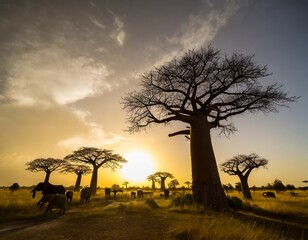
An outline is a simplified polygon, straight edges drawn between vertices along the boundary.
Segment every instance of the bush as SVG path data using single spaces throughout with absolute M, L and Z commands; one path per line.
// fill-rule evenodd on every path
M 241 199 L 237 197 L 233 197 L 227 196 L 227 202 L 228 206 L 232 209 L 238 210 L 243 208 L 243 203 Z
M 155 200 L 151 199 L 146 199 L 145 204 L 148 205 L 151 209 L 155 209 L 160 207 L 159 206 L 156 202 Z
M 173 200 L 173 204 L 176 206 L 180 206 L 182 207 L 187 206 L 191 206 L 194 202 L 193 195 L 191 194 L 187 194 L 179 196 L 174 199 Z

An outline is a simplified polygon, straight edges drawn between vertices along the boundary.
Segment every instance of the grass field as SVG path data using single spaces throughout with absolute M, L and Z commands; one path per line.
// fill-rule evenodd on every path
M 117 195 L 117 199 L 106 201 L 103 197 L 103 190 L 98 190 L 97 195 L 91 198 L 90 202 L 86 204 L 79 204 L 79 194 L 75 194 L 72 203 L 68 205 L 67 214 L 60 216 L 56 213 L 43 217 L 43 209 L 39 209 L 36 204 L 39 199 L 40 194 L 33 200 L 29 189 L 20 189 L 12 193 L 3 187 L 0 191 L 0 239 L 88 239 L 188 239 L 276 239 L 306 239 L 308 216 L 308 197 L 306 192 L 299 191 L 299 197 L 293 197 L 287 192 L 277 194 L 277 199 L 265 199 L 260 190 L 253 194 L 253 201 L 244 201 L 243 211 L 250 214 L 266 217 L 267 221 L 252 221 L 232 213 L 218 213 L 208 212 L 194 206 L 177 207 L 171 204 L 173 196 L 168 200 L 161 198 L 158 191 L 153 194 L 153 199 L 131 200 L 129 192 Z M 285 221 L 302 226 L 306 231 L 301 234 L 293 235 L 287 231 L 282 231 L 276 224 L 272 228 L 268 222 L 269 216 L 281 222 Z M 19 226 L 17 231 L 4 231 L 13 226 Z M 230 192 L 229 196 L 242 197 L 236 192 Z M 29 227 L 19 227 L 25 223 L 30 224 Z M 179 190 L 178 195 L 183 194 Z

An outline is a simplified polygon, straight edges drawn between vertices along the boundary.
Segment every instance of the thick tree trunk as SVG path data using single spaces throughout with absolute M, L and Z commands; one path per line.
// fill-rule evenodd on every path
M 161 190 L 165 190 L 165 181 L 166 179 L 165 178 L 161 178 Z
M 91 195 L 95 195 L 96 193 L 97 187 L 97 183 L 98 169 L 97 167 L 93 167 L 93 170 L 91 180 L 90 186 L 91 190 Z
M 45 178 L 44 183 L 48 183 L 49 181 L 50 176 L 51 172 L 47 171 L 49 172 L 46 172 L 46 174 Z
M 241 177 L 240 178 L 242 186 L 243 197 L 246 199 L 252 199 L 252 198 L 248 184 L 248 178 L 243 176 Z
M 77 174 L 77 179 L 75 184 L 74 191 L 79 192 L 80 190 L 80 186 L 81 182 L 82 174 Z
M 152 181 L 152 189 L 155 190 L 155 181 Z
M 227 208 L 227 203 L 225 194 L 222 187 L 219 175 L 216 161 L 212 145 L 210 133 L 210 129 L 207 122 L 205 118 L 200 117 L 195 119 L 195 120 L 191 125 L 190 139 L 191 149 L 191 154 L 192 176 L 193 181 L 192 186 L 194 198 L 197 203 L 203 205 L 207 209 L 218 211 L 222 211 Z

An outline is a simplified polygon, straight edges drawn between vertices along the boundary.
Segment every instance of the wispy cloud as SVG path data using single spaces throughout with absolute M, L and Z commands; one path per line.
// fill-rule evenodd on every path
M 126 34 L 124 30 L 124 22 L 117 16 L 113 13 L 112 14 L 114 17 L 114 29 L 111 34 L 111 38 L 115 40 L 120 46 L 123 46 L 125 41 L 126 35 Z
M 14 58 L 10 66 L 10 75 L 7 82 L 9 82 L 6 96 L 21 105 L 28 105 L 41 104 L 45 105 L 54 104 L 58 104 L 62 105 L 72 103 L 101 92 L 111 90 L 112 86 L 107 80 L 110 72 L 103 64 L 99 63 L 88 57 L 81 57 L 73 58 L 61 48 L 54 46 L 40 48 L 36 51 L 26 52 Z

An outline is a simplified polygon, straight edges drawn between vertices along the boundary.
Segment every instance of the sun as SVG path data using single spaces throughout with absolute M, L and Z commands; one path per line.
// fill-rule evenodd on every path
M 141 182 L 146 181 L 147 176 L 154 173 L 155 171 L 155 165 L 150 155 L 145 152 L 139 150 L 135 150 L 130 152 L 126 154 L 124 154 L 124 158 L 128 161 L 120 170 L 121 174 L 125 180 L 136 183 L 137 182 Z

